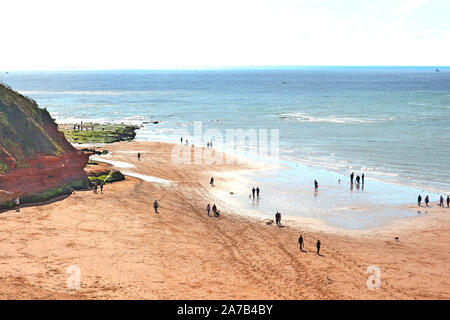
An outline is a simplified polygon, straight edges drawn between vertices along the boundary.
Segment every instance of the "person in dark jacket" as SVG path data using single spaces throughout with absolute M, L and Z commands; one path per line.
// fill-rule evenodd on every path
M 299 247 L 300 251 L 304 252 L 303 251 L 303 237 L 301 233 L 298 240 L 299 244 Z
M 316 246 L 317 248 L 317 254 L 320 255 L 320 250 L 321 244 L 320 240 L 317 240 Z

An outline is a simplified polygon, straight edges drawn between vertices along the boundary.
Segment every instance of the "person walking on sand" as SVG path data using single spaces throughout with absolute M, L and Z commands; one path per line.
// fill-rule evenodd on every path
M 211 186 L 214 187 L 214 179 L 215 178 L 211 177 L 210 182 Z
M 180 139 L 181 145 L 183 142 L 183 137 L 181 137 Z
M 252 196 L 254 200 L 255 198 L 255 191 L 256 191 L 254 187 L 252 189 Z
M 97 193 L 98 187 L 97 183 L 95 183 L 94 188 L 94 193 L 97 194 L 98 192 Z
M 275 213 L 275 218 L 277 226 L 280 227 L 281 225 L 281 213 L 280 213 L 277 211 L 276 215 Z
M 425 198 L 425 203 L 428 208 L 429 201 L 429 197 L 428 194 Z
M 320 240 L 317 240 L 316 246 L 317 248 L 317 255 L 320 255 L 320 250 L 321 244 Z
M 447 201 L 446 199 L 447 205 L 448 209 L 450 206 L 450 197 L 448 194 L 447 197 Z
M 256 189 L 256 194 L 258 199 L 260 195 L 260 190 L 258 186 Z
M 206 207 L 207 213 L 209 218 L 210 215 L 211 207 L 209 203 Z
M 442 195 L 440 197 L 440 204 L 438 204 L 442 207 L 444 207 L 444 199 Z
M 15 200 L 15 206 L 16 212 L 20 212 L 20 199 L 18 196 Z
M 142 160 L 141 159 L 141 154 L 139 151 L 137 155 L 138 161 Z
M 100 184 L 101 195 L 102 193 L 103 195 L 103 189 L 104 183 Z
M 319 186 L 317 180 L 314 180 L 314 185 L 315 191 L 317 191 Z
M 418 201 L 418 205 L 420 208 L 422 199 L 421 195 L 419 195 L 417 201 Z
M 153 204 L 154 209 L 155 213 L 158 213 L 158 209 L 159 205 L 156 199 Z
M 352 172 L 350 176 L 351 184 L 353 184 L 354 172 Z
M 214 217 L 218 217 L 219 215 L 219 210 L 218 212 L 217 208 L 215 204 L 213 204 L 212 211 L 214 215 Z
M 299 244 L 299 247 L 300 251 L 304 252 L 303 251 L 303 237 L 301 233 L 298 240 Z

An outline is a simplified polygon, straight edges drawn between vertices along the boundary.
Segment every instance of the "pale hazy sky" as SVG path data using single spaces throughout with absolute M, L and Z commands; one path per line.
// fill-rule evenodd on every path
M 63 1 L 43 0 L 35 1 L 16 0 L 1 2 L 0 35 L 0 70 L 77 68 L 82 69 L 179 68 L 285 65 L 426 65 L 437 66 L 450 65 L 450 0 L 207 0 L 120 1 L 110 0 L 67 0 Z

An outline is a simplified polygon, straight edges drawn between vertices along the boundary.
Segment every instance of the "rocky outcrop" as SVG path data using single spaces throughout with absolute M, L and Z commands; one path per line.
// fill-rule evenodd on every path
M 33 199 L 39 199 L 37 194 L 51 190 L 66 192 L 69 185 L 82 186 L 89 183 L 84 169 L 89 159 L 89 154 L 75 149 L 65 138 L 63 134 L 59 132 L 58 127 L 47 111 L 39 108 L 35 101 L 23 96 L 4 85 L 0 84 L 0 204 L 19 196 L 33 195 Z

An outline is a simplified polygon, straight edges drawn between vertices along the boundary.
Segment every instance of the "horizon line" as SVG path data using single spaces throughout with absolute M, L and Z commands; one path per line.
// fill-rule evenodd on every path
M 47 67 L 28 69 L 0 69 L 1 73 L 18 72 L 47 71 L 196 71 L 219 70 L 248 69 L 283 69 L 306 68 L 449 68 L 450 65 L 258 65 L 254 66 L 244 65 L 241 66 L 237 65 L 235 66 L 210 66 L 178 67 L 144 68 L 106 68 L 96 67 L 92 68 L 74 67 L 61 67 L 51 68 Z

